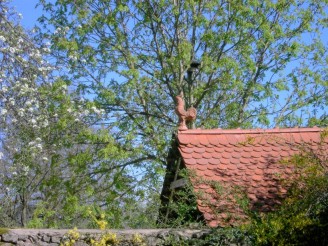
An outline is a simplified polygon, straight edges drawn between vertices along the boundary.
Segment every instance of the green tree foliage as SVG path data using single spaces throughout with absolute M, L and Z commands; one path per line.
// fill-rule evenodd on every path
M 327 104 L 327 72 L 326 67 L 327 53 L 320 34 L 326 24 L 326 1 L 320 1 L 210 1 L 115 1 L 67 0 L 50 1 L 42 0 L 40 2 L 47 14 L 39 19 L 44 24 L 41 30 L 48 29 L 44 37 L 50 38 L 58 64 L 70 65 L 71 76 L 82 91 L 95 93 L 96 100 L 108 113 L 109 128 L 116 138 L 130 143 L 132 147 L 140 150 L 140 163 L 150 163 L 154 160 L 151 170 L 158 172 L 164 163 L 167 150 L 166 145 L 177 122 L 174 112 L 175 96 L 182 90 L 186 96 L 188 106 L 192 104 L 198 109 L 197 127 L 221 127 L 227 128 L 280 125 L 285 126 L 317 124 L 327 120 L 326 112 L 322 110 Z M 191 78 L 193 85 L 192 96 L 188 96 L 189 92 L 185 77 L 190 64 L 195 58 L 201 62 L 201 67 Z
M 90 100 L 81 98 L 69 81 L 57 76 L 57 68 L 49 64 L 47 57 L 50 51 L 49 44 L 39 43 L 20 26 L 18 16 L 13 10 L 9 9 L 6 1 L 0 1 L 0 117 L 0 226 L 60 227 L 87 226 L 83 219 L 88 208 L 100 211 L 106 211 L 110 219 L 115 226 L 122 226 L 120 218 L 125 212 L 125 204 L 143 195 L 136 187 L 139 180 L 135 177 L 131 176 L 128 167 L 135 156 L 131 150 L 127 156 L 127 151 L 109 135 L 107 130 L 95 125 L 104 116 L 104 110 L 99 109 L 95 103 Z

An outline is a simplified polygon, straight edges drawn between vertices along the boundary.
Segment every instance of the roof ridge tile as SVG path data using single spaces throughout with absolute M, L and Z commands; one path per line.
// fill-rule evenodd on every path
M 253 129 L 219 129 L 221 128 L 213 129 L 190 129 L 182 131 L 178 131 L 178 135 L 187 135 L 191 134 L 196 135 L 202 134 L 203 135 L 210 135 L 215 134 L 219 135 L 238 134 L 254 134 L 256 135 L 265 133 L 269 134 L 274 133 L 293 133 L 314 132 L 321 132 L 325 130 L 323 128 L 315 127 L 295 127 L 293 128 L 283 128 L 259 129 L 261 128 Z

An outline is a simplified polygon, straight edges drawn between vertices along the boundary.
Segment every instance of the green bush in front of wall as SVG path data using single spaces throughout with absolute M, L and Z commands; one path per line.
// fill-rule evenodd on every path
M 278 211 L 253 218 L 250 225 L 246 226 L 246 230 L 253 236 L 255 245 L 328 245 L 328 237 L 327 233 L 328 229 L 328 184 L 327 179 L 323 181 L 316 186 L 308 187 L 304 192 L 302 199 L 298 199 L 294 196 L 286 201 L 282 207 Z
M 290 185 L 288 196 L 284 201 L 282 205 L 277 211 L 266 214 L 253 216 L 249 225 L 244 226 L 244 230 L 252 236 L 254 245 L 328 245 L 328 172 L 327 153 L 323 152 L 321 156 L 316 155 L 310 151 L 307 151 L 301 155 L 295 156 L 288 164 L 294 165 L 297 178 L 284 181 Z

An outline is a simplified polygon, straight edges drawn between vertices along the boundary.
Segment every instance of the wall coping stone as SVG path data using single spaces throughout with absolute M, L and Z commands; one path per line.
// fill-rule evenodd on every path
M 115 233 L 122 243 L 117 244 L 127 246 L 136 244 L 131 243 L 129 244 L 134 235 L 139 234 L 144 240 L 146 246 L 153 246 L 160 245 L 166 240 L 172 238 L 179 240 L 184 240 L 194 238 L 200 238 L 210 233 L 211 229 L 122 229 L 108 230 L 86 229 L 78 229 L 80 236 L 80 240 L 74 245 L 88 245 L 82 240 L 90 236 L 96 237 L 106 233 Z M 30 246 L 34 245 L 45 246 L 58 246 L 65 237 L 70 229 L 11 229 L 6 233 L 0 236 L 0 246 L 9 245 L 23 245 Z

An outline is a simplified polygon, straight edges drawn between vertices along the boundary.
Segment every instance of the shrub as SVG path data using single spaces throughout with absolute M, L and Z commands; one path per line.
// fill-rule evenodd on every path
M 328 177 L 327 179 L 328 171 L 327 156 L 325 148 L 321 148 L 322 152 L 315 152 L 311 151 L 304 146 L 304 150 L 301 155 L 298 155 L 291 159 L 288 164 L 294 165 L 297 178 L 292 180 L 285 180 L 290 187 L 288 195 L 283 204 L 277 211 L 271 213 L 253 216 L 251 223 L 248 226 L 244 227 L 247 232 L 251 234 L 255 245 L 328 245 Z

